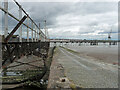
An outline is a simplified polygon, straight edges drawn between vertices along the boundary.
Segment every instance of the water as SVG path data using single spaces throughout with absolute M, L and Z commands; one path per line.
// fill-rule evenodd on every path
M 4 76 L 4 74 L 7 76 L 19 76 L 23 75 L 19 72 L 14 72 L 10 71 L 12 72 L 8 71 L 10 72 L 4 72 L 6 73 L 2 72 L 2 76 Z
M 21 87 L 23 86 L 12 89 L 13 90 L 39 90 L 41 89 L 33 86 L 31 86 L 27 87 L 29 86 Z M 43 88 L 42 90 L 44 90 Z
M 98 43 L 98 45 L 90 45 L 90 43 L 50 43 L 50 45 L 51 47 L 56 46 L 87 46 L 85 47 L 89 46 L 94 47 L 92 46 L 96 47 L 100 47 L 98 46 L 103 47 L 118 47 L 118 42 L 117 45 L 109 45 L 109 43 Z

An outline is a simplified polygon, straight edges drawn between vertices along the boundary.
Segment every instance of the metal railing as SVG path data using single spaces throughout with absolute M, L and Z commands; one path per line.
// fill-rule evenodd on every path
M 39 22 L 39 27 L 35 22 L 22 7 L 16 0 L 13 0 L 13 2 L 17 5 L 19 9 L 18 14 L 19 12 L 19 19 L 13 15 L 13 14 L 9 12 L 11 11 L 8 11 L 8 4 L 9 4 L 8 0 L 4 0 L 3 5 L 4 3 L 4 7 L 0 6 L 1 11 L 3 11 L 4 15 L 4 34 L 2 35 L 3 39 L 1 43 L 2 43 L 2 47 L 0 48 L 2 52 L 2 66 L 0 66 L 0 67 L 5 68 L 10 64 L 14 62 L 14 61 L 20 59 L 22 56 L 35 55 L 40 57 L 45 55 L 43 53 L 42 55 L 41 49 L 45 50 L 46 53 L 45 54 L 48 52 L 49 48 L 49 42 L 47 42 L 47 35 L 42 32 L 40 28 L 40 24 Z M 11 33 L 9 29 L 8 31 L 8 17 L 12 17 L 12 19 L 16 20 L 18 22 L 16 26 L 14 26 L 14 27 L 11 31 Z M 22 32 L 25 32 L 25 30 L 27 31 L 27 35 L 26 36 L 28 37 L 24 38 L 22 36 Z M 19 30 L 19 37 L 16 37 L 18 36 L 13 34 L 18 30 Z M 45 31 L 46 29 L 46 19 L 45 21 Z M 28 20 L 25 22 L 23 21 Z M 30 33 L 28 32 L 33 31 Z M 38 52 L 36 51 L 37 49 L 38 51 Z M 22 26 L 24 25 L 25 27 Z M 30 36 L 31 33 L 31 38 Z M 9 35 L 8 33 L 9 31 Z
M 4 7 L 0 6 L 0 8 L 4 13 L 4 37 L 5 39 L 8 35 L 9 37 L 8 30 L 8 15 L 14 19 L 19 22 L 22 20 L 23 16 L 22 14 L 24 14 L 27 18 L 27 24 L 23 22 L 18 26 L 16 30 L 19 29 L 19 42 L 23 42 L 22 40 L 23 38 L 22 37 L 22 33 L 23 29 L 22 26 L 23 24 L 26 28 L 27 26 L 27 41 L 28 43 L 30 39 L 29 35 L 30 37 L 29 33 L 30 29 L 32 31 L 31 34 L 31 40 L 32 42 L 36 42 L 40 40 L 44 41 L 45 40 L 47 36 L 42 32 L 40 28 L 40 24 L 39 23 L 39 27 L 29 15 L 16 0 L 13 0 L 13 1 L 19 8 L 19 13 L 18 11 L 19 15 L 19 19 L 12 14 L 8 11 L 8 4 L 9 4 L 8 0 L 4 0 L 3 4 L 4 2 Z M 30 27 L 30 21 L 32 25 Z M 12 35 L 14 34 L 13 32 Z

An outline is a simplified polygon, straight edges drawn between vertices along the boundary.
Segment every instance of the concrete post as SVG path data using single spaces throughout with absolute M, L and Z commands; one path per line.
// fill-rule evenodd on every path
M 4 36 L 7 37 L 8 33 L 8 13 L 6 13 L 5 11 L 4 20 Z M 4 9 L 8 12 L 8 0 L 4 0 Z
M 35 43 L 36 41 L 36 30 L 37 32 L 36 27 L 35 25 L 35 34 L 34 32 L 35 36 L 34 39 L 35 37 Z
M 45 22 L 45 42 L 47 37 L 46 36 L 46 19 Z
M 27 42 L 29 42 L 29 28 L 27 26 Z M 27 16 L 27 24 L 29 27 L 29 18 Z
M 33 29 L 32 32 L 32 38 L 31 36 L 32 39 L 32 43 L 33 41 Z M 33 21 L 32 23 L 32 30 L 33 28 Z
M 40 33 L 40 22 L 39 25 L 39 40 L 41 40 Z
M 22 24 L 19 28 L 19 41 L 22 42 Z M 22 10 L 20 6 L 19 8 L 19 20 L 23 19 L 22 18 Z
M 37 27 L 37 42 L 39 39 L 39 29 Z

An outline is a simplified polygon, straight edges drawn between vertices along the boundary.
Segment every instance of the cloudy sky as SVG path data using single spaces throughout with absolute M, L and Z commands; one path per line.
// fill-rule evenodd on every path
M 50 38 L 68 38 L 85 39 L 107 39 L 108 35 L 108 34 L 112 28 L 112 34 L 111 32 L 112 39 L 117 39 L 118 31 L 118 3 L 116 2 L 20 2 L 20 3 L 25 10 L 30 16 L 37 24 L 38 24 L 40 21 L 42 30 L 44 31 L 44 20 L 47 20 L 47 25 L 48 31 Z M 9 11 L 15 15 L 17 18 L 18 16 L 18 8 L 14 8 L 16 7 L 14 3 L 10 3 L 9 6 Z M 9 18 L 9 22 L 11 22 L 9 28 L 11 28 L 16 22 Z

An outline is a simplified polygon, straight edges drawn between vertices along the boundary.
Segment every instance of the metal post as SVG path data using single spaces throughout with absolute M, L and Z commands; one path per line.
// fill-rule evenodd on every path
M 33 41 L 33 29 L 32 31 L 32 43 Z M 32 30 L 33 28 L 33 21 L 32 23 Z
M 36 41 L 38 41 L 38 29 L 36 27 Z
M 45 34 L 44 36 L 42 32 L 42 36 L 41 34 L 42 38 L 42 40 L 45 41 Z
M 47 40 L 50 41 L 49 38 L 48 27 L 47 30 Z
M 42 41 L 43 40 L 42 37 L 42 32 L 40 35 L 40 40 Z
M 35 40 L 36 43 L 36 25 L 35 28 L 35 34 L 34 32 L 35 36 L 34 38 Z
M 8 34 L 8 0 L 4 0 L 4 8 L 7 12 L 5 12 L 4 21 L 4 34 L 5 38 L 6 38 Z
M 46 40 L 46 19 L 45 21 L 45 42 Z
M 29 42 L 29 28 L 27 26 L 27 42 Z M 29 27 L 29 18 L 27 16 L 27 24 Z
M 40 33 L 40 22 L 39 25 L 39 40 L 41 40 Z
M 38 29 L 38 42 L 39 40 L 39 27 Z
M 36 28 L 36 43 L 37 41 L 37 26 Z
M 19 28 L 19 41 L 22 42 L 22 24 Z M 22 10 L 20 6 L 19 8 L 19 20 L 23 19 L 22 18 Z
M 34 30 L 33 32 L 34 36 L 33 34 L 34 41 L 35 43 L 35 32 Z M 35 25 L 33 23 L 34 29 L 35 30 Z

